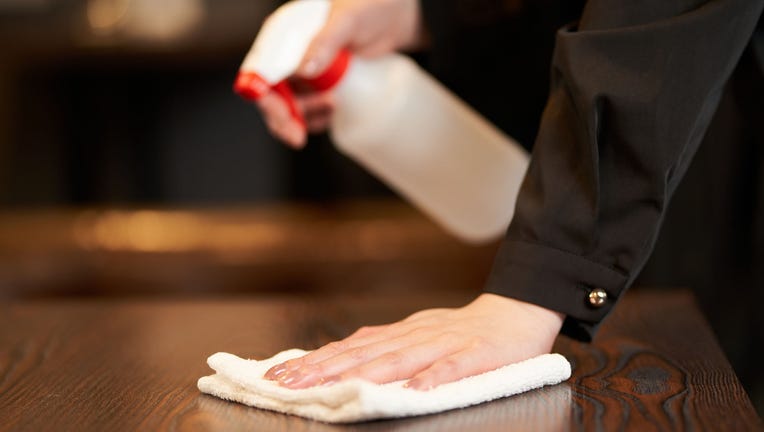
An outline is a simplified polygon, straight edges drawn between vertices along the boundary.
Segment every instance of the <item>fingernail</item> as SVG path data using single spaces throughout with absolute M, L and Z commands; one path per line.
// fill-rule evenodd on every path
M 305 371 L 299 371 L 291 374 L 280 383 L 284 386 L 293 389 L 301 389 L 305 388 L 312 387 L 321 383 L 320 377 L 314 374 L 309 373 Z
M 275 366 L 270 369 L 265 373 L 264 378 L 271 380 L 275 380 L 276 379 L 285 372 L 286 372 L 287 368 L 284 364 L 280 364 Z
M 336 384 L 342 379 L 338 376 L 330 376 L 332 377 L 325 378 L 320 381 L 320 385 L 323 386 L 330 386 Z
M 303 374 L 299 371 L 292 371 L 280 378 L 278 380 L 281 385 L 288 386 L 295 383 L 303 378 Z
M 404 383 L 404 388 L 420 391 L 428 391 L 432 389 L 434 387 L 430 386 L 432 385 L 426 386 L 423 381 L 418 379 L 413 379 L 415 380 L 408 381 L 405 385 Z

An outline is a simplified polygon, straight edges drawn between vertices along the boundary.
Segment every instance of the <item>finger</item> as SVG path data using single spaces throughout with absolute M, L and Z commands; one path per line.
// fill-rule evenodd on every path
M 371 327 L 362 327 L 350 336 L 342 340 L 330 343 L 302 357 L 273 366 L 264 374 L 264 378 L 273 380 L 295 371 L 306 365 L 317 363 L 341 354 L 346 351 L 359 347 L 403 336 L 427 326 L 431 317 L 427 316 L 413 321 L 407 319 L 393 324 Z
M 405 386 L 419 391 L 429 390 L 439 385 L 459 380 L 471 376 L 476 375 L 493 370 L 500 366 L 496 364 L 495 354 L 491 350 L 467 349 L 452 354 L 440 359 L 424 370 L 419 373 L 410 380 Z
M 375 363 L 380 359 L 390 357 L 381 362 L 391 361 L 398 366 L 402 366 L 399 355 L 394 354 L 400 350 L 416 353 L 431 353 L 437 351 L 429 344 L 423 344 L 419 342 L 428 337 L 411 333 L 404 336 L 354 348 L 320 362 L 305 365 L 279 378 L 282 385 L 291 388 L 307 388 L 318 384 L 331 377 L 340 376 L 352 370 L 351 376 L 365 377 L 367 374 L 370 378 L 378 376 L 372 370 L 368 371 L 364 368 L 366 364 Z M 447 337 L 438 337 L 438 343 L 443 347 L 451 345 Z M 410 347 L 420 345 L 417 349 Z M 434 340 L 430 336 L 428 340 Z
M 431 321 L 430 317 L 424 317 L 415 321 L 406 320 L 387 325 L 372 327 L 363 327 L 343 340 L 332 342 L 302 357 L 290 360 L 274 367 L 265 373 L 265 378 L 274 379 L 279 375 L 296 370 L 308 364 L 314 364 L 339 355 L 355 348 L 401 337 L 408 336 L 424 338 L 421 334 L 417 335 L 416 332 L 426 332 Z
M 275 124 L 266 120 L 266 125 L 272 135 L 290 147 L 297 150 L 304 148 L 307 140 L 307 132 L 303 126 L 296 122 L 291 122 L 287 124 Z
M 333 342 L 326 345 L 304 357 L 304 363 L 308 364 L 312 364 L 320 362 L 361 346 L 369 345 L 402 336 L 406 333 L 402 331 L 394 324 L 381 326 L 377 328 L 361 328 L 348 337 L 340 341 Z
M 306 132 L 302 125 L 293 118 L 285 101 L 275 93 L 271 92 L 264 95 L 257 101 L 257 105 L 263 115 L 266 125 L 272 134 L 289 145 L 294 148 L 300 148 L 304 146 L 306 139 Z
M 331 121 L 335 104 L 333 95 L 329 92 L 321 93 L 309 93 L 298 98 L 298 105 L 301 111 L 305 113 L 305 122 L 309 133 L 320 133 L 324 132 L 329 128 Z
M 297 75 L 307 78 L 313 78 L 321 74 L 334 60 L 337 56 L 340 50 L 349 45 L 353 34 L 353 20 L 346 12 L 333 10 L 325 26 L 316 36 L 307 50 L 302 62 L 297 71 Z
M 288 361 L 274 366 L 264 374 L 264 378 L 273 380 L 285 374 L 298 369 L 306 365 L 317 363 L 340 354 L 345 351 L 361 346 L 376 342 L 376 338 L 379 334 L 390 326 L 387 325 L 383 326 L 372 326 L 362 327 L 348 337 L 340 341 L 332 342 L 302 357 L 294 359 Z
M 301 95 L 297 99 L 297 104 L 300 110 L 308 115 L 313 112 L 328 112 L 333 111 L 336 105 L 334 97 L 331 92 L 309 92 Z
M 315 364 L 337 356 L 354 349 L 363 346 L 394 339 L 407 335 L 418 330 L 418 326 L 413 326 L 406 323 L 399 322 L 388 325 L 375 327 L 363 327 L 347 338 L 340 341 L 332 342 L 302 357 L 288 361 L 273 367 L 264 374 L 264 378 L 273 380 L 278 379 L 283 380 L 285 376 L 309 365 Z
M 450 335 L 443 335 L 426 343 L 414 344 L 395 351 L 391 351 L 382 355 L 371 361 L 341 374 L 339 378 L 331 377 L 324 379 L 323 383 L 328 384 L 350 378 L 359 378 L 379 384 L 383 384 L 408 379 L 426 369 L 439 359 L 452 354 L 458 350 L 457 341 Z
M 331 122 L 331 114 L 317 114 L 306 117 L 306 124 L 308 132 L 312 134 L 317 134 L 322 133 L 329 129 Z

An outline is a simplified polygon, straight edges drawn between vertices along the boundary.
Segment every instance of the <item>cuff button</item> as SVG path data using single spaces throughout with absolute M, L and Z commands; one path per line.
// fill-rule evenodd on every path
M 606 291 L 600 288 L 597 288 L 590 291 L 588 295 L 588 301 L 591 306 L 597 308 L 603 307 L 608 299 Z

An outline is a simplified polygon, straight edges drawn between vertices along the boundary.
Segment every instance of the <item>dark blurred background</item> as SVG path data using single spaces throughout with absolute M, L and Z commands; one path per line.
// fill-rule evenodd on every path
M 141 203 L 161 205 L 259 203 L 295 198 L 322 199 L 338 193 L 349 194 L 380 190 L 363 172 L 337 155 L 322 142 L 301 153 L 289 152 L 269 138 L 253 108 L 233 95 L 230 89 L 233 77 L 264 16 L 277 5 L 275 1 L 205 0 L 176 0 L 159 2 L 144 0 L 4 0 L 0 2 L 0 114 L 0 202 L 5 206 L 31 206 Z
M 490 266 L 495 244 L 477 247 L 459 244 L 334 149 L 326 136 L 313 137 L 306 151 L 290 151 L 270 138 L 254 108 L 231 93 L 232 80 L 264 17 L 282 2 L 263 0 L 0 0 L 0 237 L 0 299 L 68 296 L 195 295 L 241 295 L 258 291 L 401 293 L 414 289 L 479 291 Z M 762 267 L 764 181 L 761 121 L 761 75 L 754 72 L 733 78 L 708 136 L 675 199 L 655 253 L 637 285 L 657 287 L 688 287 L 695 290 L 722 344 L 761 413 L 764 406 L 764 376 L 758 365 L 764 343 L 761 306 L 764 302 Z M 526 146 L 532 144 L 548 88 L 549 64 L 556 28 L 579 17 L 582 0 L 533 2 L 505 1 L 503 13 L 494 14 L 487 1 L 465 2 L 464 21 L 416 59 L 465 100 Z M 756 63 L 755 55 L 747 53 L 744 62 Z

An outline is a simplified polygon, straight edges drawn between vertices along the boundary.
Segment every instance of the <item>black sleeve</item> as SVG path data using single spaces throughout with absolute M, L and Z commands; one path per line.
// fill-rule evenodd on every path
M 552 85 L 528 172 L 519 197 L 514 220 L 499 251 L 485 290 L 489 292 L 512 297 L 565 313 L 568 317 L 563 331 L 575 337 L 588 340 L 642 268 L 652 249 L 669 201 L 696 150 L 715 111 L 724 86 L 748 42 L 764 6 L 764 0 L 652 0 L 636 2 L 627 0 L 590 0 L 577 27 L 571 26 L 558 31 L 552 65 Z M 603 304 L 595 305 L 587 300 L 594 289 L 608 295 Z
M 424 22 L 431 39 L 430 48 L 423 62 L 429 72 L 495 125 L 530 149 L 537 134 L 539 121 L 549 92 L 549 73 L 556 30 L 580 17 L 584 0 L 421 0 Z

